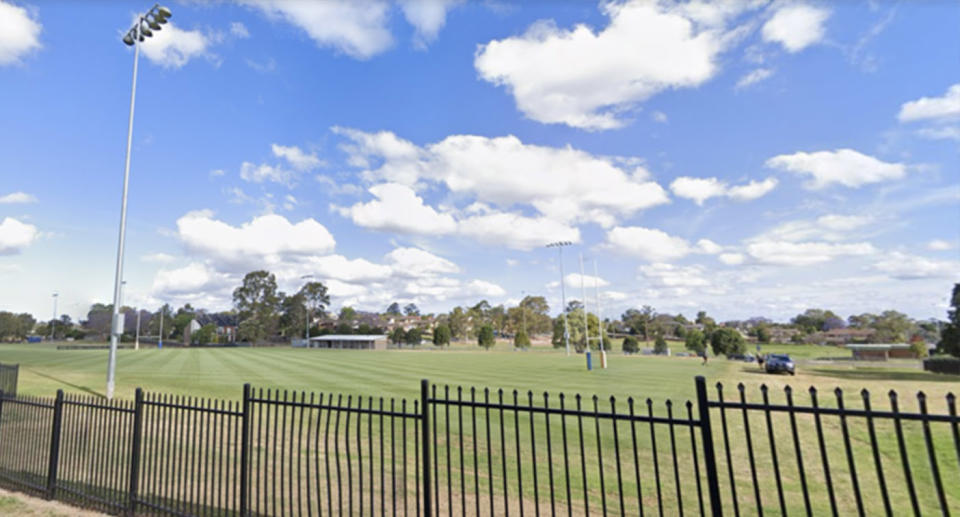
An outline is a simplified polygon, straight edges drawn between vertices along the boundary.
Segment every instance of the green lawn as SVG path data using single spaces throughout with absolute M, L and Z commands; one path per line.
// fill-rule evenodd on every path
M 783 403 L 783 386 L 794 385 L 796 404 L 809 405 L 808 386 L 818 386 L 821 406 L 837 406 L 834 388 L 843 387 L 846 407 L 862 407 L 859 389 L 866 388 L 873 392 L 874 409 L 888 409 L 887 390 L 900 390 L 900 410 L 917 411 L 916 391 L 927 393 L 931 412 L 945 413 L 944 395 L 960 387 L 960 378 L 923 372 L 916 361 L 869 365 L 848 361 L 828 362 L 825 357 L 848 357 L 846 350 L 802 345 L 764 345 L 763 352 L 787 352 L 799 360 L 797 376 L 765 376 L 756 364 L 713 358 L 704 366 L 699 358 L 624 356 L 615 344 L 607 370 L 586 371 L 583 355 L 565 356 L 562 350 L 536 347 L 528 351 L 514 351 L 503 342 L 488 352 L 469 344 L 457 344 L 445 350 L 338 351 L 294 348 L 121 350 L 118 357 L 117 384 L 119 397 L 130 398 L 136 385 L 155 392 L 238 400 L 244 381 L 257 387 L 418 399 L 420 378 L 441 385 L 503 388 L 512 401 L 512 390 L 533 390 L 541 404 L 543 391 L 550 391 L 553 406 L 559 392 L 601 396 L 601 411 L 609 408 L 609 396 L 616 395 L 621 412 L 628 396 L 636 398 L 643 413 L 647 396 L 655 401 L 655 413 L 665 414 L 665 399 L 675 400 L 674 413 L 685 416 L 684 401 L 694 399 L 694 376 L 707 376 L 711 398 L 716 398 L 715 384 L 722 381 L 726 399 L 738 398 L 737 382 L 746 384 L 749 401 L 760 402 L 759 385 L 769 385 L 773 403 Z M 20 363 L 20 393 L 50 397 L 57 389 L 100 395 L 105 380 L 106 351 L 58 351 L 50 344 L 36 345 L 0 345 L 0 363 Z M 744 429 L 750 427 L 765 512 L 778 513 L 772 456 L 762 411 L 751 412 L 749 424 L 745 424 L 739 411 L 727 412 L 733 467 L 741 510 L 755 508 Z M 868 514 L 883 512 L 864 419 L 849 419 L 853 454 Z M 772 419 L 787 505 L 792 513 L 803 513 L 803 504 L 787 415 L 779 414 Z M 851 484 L 839 419 L 824 416 L 823 423 L 840 513 L 854 510 Z M 797 416 L 815 514 L 830 512 L 812 416 Z M 921 425 L 907 422 L 903 427 L 922 510 L 936 511 L 936 502 Z M 886 479 L 896 513 L 909 510 L 893 425 L 878 421 L 877 429 Z M 938 424 L 931 426 L 942 477 L 947 486 L 948 504 L 960 506 L 960 487 L 951 481 L 960 477 L 949 426 Z M 678 428 L 676 456 L 685 475 L 683 501 L 688 510 L 695 506 L 691 448 L 687 429 Z M 674 510 L 669 428 L 657 426 L 657 445 L 667 511 Z M 733 505 L 718 411 L 712 412 L 725 505 Z M 608 422 L 596 430 L 585 419 L 588 428 L 570 434 L 586 441 L 588 449 L 600 438 L 608 455 L 614 427 Z M 520 467 L 512 451 L 514 416 L 505 414 L 507 456 L 502 458 L 511 473 Z M 540 416 L 533 423 L 539 465 L 551 463 L 545 456 L 545 423 Z M 649 430 L 638 427 L 641 464 L 647 471 L 652 460 Z M 608 498 L 614 498 L 615 463 L 604 462 Z M 455 451 L 459 441 L 459 414 L 454 408 L 450 427 Z M 595 498 L 599 471 L 593 465 L 585 475 Z M 523 440 L 530 440 L 528 415 L 518 416 Z M 532 489 L 528 481 L 524 486 L 524 505 L 531 505 Z M 622 441 L 630 434 L 629 423 L 616 425 Z M 471 467 L 469 427 L 463 436 L 468 450 L 467 468 Z M 529 469 L 528 449 L 525 441 L 522 468 Z M 556 419 L 551 444 L 559 451 Z M 572 481 L 575 490 L 583 485 L 578 470 Z M 645 493 L 644 505 L 657 505 L 653 495 Z M 630 493 L 636 485 L 626 478 L 623 491 Z M 493 432 L 494 457 L 501 441 Z M 491 414 L 495 431 L 501 417 Z M 540 498 L 546 488 L 541 470 Z M 682 351 L 682 344 L 671 342 L 673 350 Z M 478 431 L 488 418 L 480 414 Z M 446 473 L 440 472 L 439 481 L 446 483 Z M 592 399 L 586 399 L 587 408 L 593 410 Z M 481 493 L 490 485 L 481 480 Z M 437 450 L 443 464 L 445 452 Z M 453 482 L 460 480 L 454 468 Z M 490 478 L 499 483 L 499 473 Z

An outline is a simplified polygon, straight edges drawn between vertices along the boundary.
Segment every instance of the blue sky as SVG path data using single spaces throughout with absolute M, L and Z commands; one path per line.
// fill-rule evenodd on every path
M 282 289 L 295 290 L 308 273 L 330 285 L 334 305 L 381 310 L 394 299 L 437 312 L 479 300 L 514 304 L 524 293 L 545 295 L 557 311 L 560 296 L 557 252 L 543 247 L 556 239 L 576 242 L 563 254 L 568 298 L 580 298 L 579 253 L 585 257 L 587 288 L 598 282 L 605 316 L 647 303 L 666 313 L 705 310 L 724 320 L 761 315 L 784 320 L 808 307 L 830 308 L 844 315 L 893 308 L 919 318 L 942 317 L 952 283 L 960 279 L 960 47 L 957 3 L 665 2 L 365 2 L 248 1 L 172 3 L 173 22 L 143 44 L 139 71 L 128 218 L 125 303 L 153 308 L 164 302 L 223 309 L 245 272 L 263 267 L 277 274 Z M 49 315 L 55 291 L 62 311 L 80 318 L 94 301 L 111 301 L 133 52 L 120 41 L 141 4 L 112 2 L 0 2 L 0 309 Z

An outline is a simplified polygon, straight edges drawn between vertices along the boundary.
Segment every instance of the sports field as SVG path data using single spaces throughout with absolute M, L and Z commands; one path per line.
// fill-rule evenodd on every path
M 609 369 L 586 371 L 583 355 L 565 356 L 564 351 L 542 347 L 518 352 L 501 342 L 490 351 L 464 344 L 442 349 L 359 351 L 277 348 L 163 349 L 121 350 L 118 357 L 117 384 L 119 397 L 130 398 L 136 386 L 155 392 L 239 400 L 243 382 L 259 387 L 412 399 L 418 398 L 421 378 L 443 385 L 541 392 L 598 395 L 604 401 L 613 394 L 622 403 L 631 396 L 640 401 L 652 398 L 660 415 L 668 398 L 682 409 L 682 402 L 695 399 L 694 376 L 706 376 L 712 400 L 717 397 L 714 385 L 722 381 L 726 400 L 738 397 L 737 383 L 745 383 L 750 400 L 758 402 L 761 383 L 771 387 L 771 403 L 783 403 L 783 386 L 794 385 L 797 404 L 809 405 L 808 386 L 818 386 L 821 406 L 837 406 L 833 388 L 842 387 L 847 407 L 862 407 L 861 388 L 870 389 L 875 409 L 888 409 L 887 391 L 900 390 L 900 411 L 917 412 L 916 392 L 926 392 L 931 413 L 945 413 L 944 395 L 960 387 L 960 378 L 923 372 L 917 360 L 867 365 L 836 359 L 849 355 L 844 350 L 831 347 L 789 345 L 765 346 L 764 352 L 786 352 L 798 359 L 798 372 L 795 377 L 764 375 L 756 364 L 713 358 L 704 366 L 699 358 L 609 354 Z M 57 390 L 98 395 L 103 392 L 107 352 L 103 350 L 56 350 L 55 345 L 0 345 L 0 363 L 20 363 L 20 393 L 50 397 Z M 935 510 L 937 506 L 920 424 L 912 421 L 903 427 L 922 510 Z M 847 470 L 839 420 L 826 417 L 823 422 L 840 510 L 844 512 L 856 509 Z M 876 423 L 887 482 L 896 512 L 909 511 L 903 473 L 898 467 L 897 443 L 891 422 Z M 858 464 L 868 513 L 882 512 L 867 431 L 860 419 L 851 428 L 852 453 Z M 788 419 L 782 414 L 773 418 L 789 512 L 803 512 L 801 489 L 793 460 Z M 745 427 L 737 412 L 729 411 L 732 464 L 740 490 L 736 497 L 745 510 L 753 505 Z M 816 454 L 816 430 L 809 414 L 797 418 L 806 451 L 804 457 L 815 513 L 829 512 L 822 469 Z M 750 421 L 765 511 L 777 512 L 770 448 L 765 439 L 767 430 L 758 413 Z M 948 425 L 935 425 L 933 436 L 944 482 L 960 475 Z M 725 506 L 731 502 L 725 457 L 718 457 Z M 609 447 L 610 430 L 588 429 L 581 434 L 590 444 L 600 434 Z M 689 441 L 679 440 L 676 456 L 684 464 L 690 463 Z M 948 505 L 960 505 L 960 489 L 947 482 Z M 547 442 L 537 421 L 536 443 L 539 456 Z M 649 464 L 651 446 L 641 443 L 641 464 Z M 668 441 L 655 448 L 669 459 Z M 722 451 L 720 426 L 714 428 L 715 441 Z M 524 504 L 531 502 L 530 486 L 523 487 Z M 596 472 L 582 476 L 596 487 Z M 516 459 L 506 459 L 511 470 L 517 465 Z M 513 437 L 508 428 L 506 443 Z

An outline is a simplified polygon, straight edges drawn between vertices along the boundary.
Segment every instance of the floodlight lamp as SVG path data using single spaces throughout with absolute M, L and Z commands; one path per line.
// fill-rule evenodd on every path
M 172 13 L 169 8 L 163 6 L 157 7 L 157 15 L 161 18 L 160 23 L 165 23 L 167 18 L 172 17 Z
M 153 18 L 147 18 L 146 21 L 147 24 L 152 30 L 157 31 L 161 30 L 162 26 L 158 22 L 155 17 L 151 17 Z
M 134 38 L 131 32 L 129 32 L 124 36 L 122 41 L 127 45 L 132 47 L 135 43 Z
M 152 32 L 145 24 L 140 26 L 140 32 L 143 36 L 150 37 L 154 34 Z

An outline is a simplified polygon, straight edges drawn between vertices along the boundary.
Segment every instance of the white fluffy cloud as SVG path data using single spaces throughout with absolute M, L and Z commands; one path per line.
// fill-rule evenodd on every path
M 314 154 L 305 152 L 296 146 L 284 146 L 277 144 L 272 144 L 271 149 L 274 155 L 287 161 L 291 166 L 299 171 L 309 171 L 320 167 L 324 163 Z
M 682 258 L 693 251 L 693 247 L 684 239 L 670 235 L 660 230 L 641 227 L 616 227 L 608 231 L 606 244 L 610 249 L 651 262 L 663 262 Z
M 460 268 L 453 262 L 418 248 L 405 247 L 394 249 L 386 255 L 387 261 L 401 274 L 409 276 L 424 276 L 446 274 L 455 274 L 460 272 Z
M 308 153 L 296 146 L 285 146 L 273 143 L 270 150 L 274 156 L 286 162 L 286 166 L 279 163 L 273 164 L 257 164 L 245 161 L 241 165 L 240 175 L 243 180 L 256 183 L 273 182 L 290 186 L 294 185 L 302 173 L 316 169 L 325 164 L 313 153 Z
M 195 262 L 183 267 L 169 270 L 165 269 L 159 270 L 155 276 L 153 284 L 153 292 L 176 296 L 188 295 L 199 293 L 213 294 L 224 291 L 232 286 L 230 277 L 202 263 Z
M 763 25 L 762 36 L 765 41 L 779 43 L 789 52 L 794 53 L 823 40 L 825 33 L 824 24 L 831 14 L 828 10 L 803 4 L 787 4 L 777 10 L 771 18 Z
M 927 243 L 927 249 L 935 251 L 944 251 L 952 249 L 955 247 L 955 244 L 949 241 L 940 239 L 934 239 Z
M 147 254 L 141 257 L 142 261 L 150 263 L 169 263 L 174 261 L 177 259 L 172 255 L 161 252 Z
M 333 250 L 335 243 L 334 238 L 324 226 L 313 219 L 306 219 L 294 225 L 282 216 L 271 214 L 258 217 L 237 227 L 213 218 L 213 214 L 208 211 L 189 212 L 177 220 L 178 235 L 185 245 L 191 250 L 227 263 L 246 264 L 254 263 L 266 266 L 281 262 L 284 256 L 326 254 Z
M 387 25 L 390 7 L 387 2 L 379 0 L 328 0 L 319 2 L 274 0 L 240 0 L 241 3 L 257 8 L 271 19 L 281 20 L 303 30 L 319 47 L 330 47 L 357 59 L 367 59 L 387 49 L 392 45 L 393 39 Z
M 863 242 L 859 243 L 798 242 L 760 239 L 749 243 L 746 248 L 747 253 L 758 262 L 768 264 L 792 266 L 806 266 L 828 262 L 840 257 L 849 256 L 862 256 L 874 254 L 877 250 L 871 244 Z
M 593 289 L 596 287 L 603 287 L 608 286 L 611 284 L 602 278 L 591 275 L 582 275 L 579 273 L 569 273 L 564 278 L 564 284 L 569 288 L 579 288 L 583 286 L 586 288 Z
M 579 229 L 567 225 L 547 218 L 532 218 L 523 216 L 519 214 L 499 212 L 473 216 L 459 221 L 459 231 L 462 236 L 490 245 L 497 245 L 522 250 L 528 250 L 544 246 L 548 243 L 563 240 L 580 243 L 581 237 Z
M 20 62 L 21 58 L 33 51 L 42 47 L 39 38 L 42 27 L 40 23 L 30 14 L 26 8 L 0 1 L 0 66 L 13 64 Z
M 939 260 L 898 252 L 891 252 L 873 265 L 875 269 L 895 279 L 902 280 L 911 280 L 931 278 L 960 279 L 960 260 Z
M 676 5 L 659 2 L 628 1 L 603 3 L 601 8 L 610 21 L 605 28 L 596 31 L 583 23 L 567 30 L 557 27 L 553 21 L 541 21 L 534 24 L 522 35 L 491 41 L 478 49 L 474 64 L 483 80 L 506 87 L 515 99 L 518 109 L 531 119 L 546 123 L 561 123 L 580 128 L 599 130 L 619 127 L 624 123 L 623 113 L 634 105 L 666 89 L 696 87 L 713 77 L 718 71 L 717 56 L 726 48 L 730 38 L 723 27 L 727 18 L 741 8 L 741 4 L 719 7 L 700 4 Z
M 704 287 L 710 285 L 710 281 L 705 277 L 705 271 L 703 267 L 698 265 L 690 266 L 681 266 L 665 263 L 655 263 L 653 264 L 640 266 L 639 271 L 644 279 L 653 287 L 685 288 L 700 287 Z
M 747 201 L 759 198 L 773 190 L 777 185 L 777 180 L 771 177 L 761 181 L 755 180 L 743 185 L 730 187 L 724 182 L 715 177 L 705 178 L 696 178 L 683 176 L 675 179 L 670 185 L 670 189 L 676 196 L 692 200 L 700 206 L 708 199 L 712 197 L 727 197 L 740 201 Z
M 596 156 L 570 147 L 558 148 L 526 144 L 513 136 L 491 138 L 471 135 L 452 135 L 437 143 L 419 147 L 389 132 L 369 133 L 343 128 L 334 130 L 351 141 L 342 147 L 348 152 L 350 164 L 367 169 L 361 173 L 368 181 L 384 180 L 414 186 L 423 181 L 439 182 L 456 194 L 471 195 L 481 202 L 495 204 L 505 209 L 522 204 L 529 204 L 545 217 L 561 223 L 593 221 L 605 226 L 612 226 L 617 219 L 669 201 L 666 193 L 660 185 L 647 179 L 649 172 L 639 167 L 627 172 L 611 159 Z
M 722 253 L 718 255 L 718 260 L 724 264 L 733 266 L 734 265 L 739 265 L 744 263 L 746 259 L 745 255 L 741 253 Z
M 199 30 L 186 30 L 178 28 L 173 22 L 168 22 L 158 31 L 154 31 L 152 37 L 146 38 L 141 45 L 141 50 L 144 56 L 151 61 L 165 68 L 180 68 L 184 66 L 192 59 L 196 57 L 204 57 L 209 55 L 208 49 L 212 43 L 210 39 Z
M 960 82 L 949 87 L 943 97 L 924 97 L 903 104 L 898 115 L 899 122 L 908 122 L 926 120 L 951 120 L 960 117 Z
M 5 217 L 0 224 L 0 255 L 6 255 L 17 254 L 34 242 L 38 235 L 38 231 L 36 227 L 30 224 L 24 223 L 16 219 L 9 217 Z
M 851 149 L 839 149 L 834 151 L 800 152 L 788 155 L 779 155 L 767 160 L 766 166 L 798 174 L 811 176 L 811 180 L 804 186 L 810 189 L 820 189 L 833 184 L 837 184 L 852 188 L 856 188 L 863 185 L 885 181 L 899 179 L 905 176 L 907 168 L 904 163 L 889 163 Z
M 33 203 L 37 202 L 37 198 L 30 194 L 18 191 L 6 195 L 0 196 L 0 204 L 20 204 Z
M 395 183 L 386 183 L 373 186 L 369 190 L 377 199 L 364 203 L 358 203 L 348 208 L 342 207 L 336 209 L 341 215 L 351 218 L 354 224 L 371 229 L 409 234 L 442 235 L 452 233 L 456 230 L 456 223 L 452 215 L 439 213 L 433 208 L 424 204 L 423 200 L 409 187 Z
M 406 19 L 415 29 L 416 33 L 414 42 L 416 46 L 422 48 L 435 39 L 445 24 L 447 12 L 461 2 L 461 0 L 399 0 L 400 6 Z

